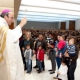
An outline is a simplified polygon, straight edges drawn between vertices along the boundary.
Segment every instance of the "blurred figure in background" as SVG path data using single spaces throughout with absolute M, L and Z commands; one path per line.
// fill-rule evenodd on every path
M 48 71 L 50 71 L 50 75 L 51 74 L 55 73 L 56 67 L 55 56 L 54 47 L 54 43 L 53 34 L 51 33 L 49 33 L 49 37 L 47 45 L 48 46 L 49 58 L 51 61 L 52 69 Z

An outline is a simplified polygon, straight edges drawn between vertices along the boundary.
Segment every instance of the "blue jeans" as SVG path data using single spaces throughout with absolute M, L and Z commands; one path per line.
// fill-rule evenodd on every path
M 32 70 L 32 60 L 30 60 L 32 59 L 28 60 L 27 64 L 26 62 L 27 72 L 31 72 Z
M 56 56 L 56 60 L 58 68 L 58 70 L 61 64 L 61 58 L 57 57 Z
M 42 62 L 39 60 L 37 60 L 38 64 L 39 71 L 42 71 Z
M 62 58 L 56 57 L 56 62 L 59 70 L 61 63 L 61 59 Z M 58 73 L 57 76 L 58 78 Z

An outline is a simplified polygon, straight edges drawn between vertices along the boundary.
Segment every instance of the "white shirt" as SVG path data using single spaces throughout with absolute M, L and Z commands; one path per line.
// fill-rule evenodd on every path
M 67 77 L 67 72 L 68 70 L 67 65 L 62 65 L 61 63 L 61 65 L 58 71 L 59 71 L 60 75 L 57 77 L 63 80 L 68 80 Z

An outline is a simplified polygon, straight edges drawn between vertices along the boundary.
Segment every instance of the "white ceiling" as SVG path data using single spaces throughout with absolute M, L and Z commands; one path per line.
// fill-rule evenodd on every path
M 17 19 L 20 20 L 24 17 L 27 17 L 28 21 L 33 21 L 48 22 L 56 22 L 69 20 L 73 20 L 80 19 L 80 0 L 22 0 L 21 3 L 18 14 Z
M 13 13 L 14 11 L 14 0 L 0 0 L 0 12 L 1 14 L 2 10 L 6 9 L 10 9 Z

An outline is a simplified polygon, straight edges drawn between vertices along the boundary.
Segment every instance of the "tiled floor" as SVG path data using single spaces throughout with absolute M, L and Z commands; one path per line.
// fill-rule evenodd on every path
M 54 80 L 53 78 L 56 74 L 57 73 L 53 74 L 49 74 L 48 70 L 51 69 L 51 65 L 50 61 L 46 59 L 46 55 L 45 57 L 45 69 L 47 69 L 43 72 L 39 74 L 37 73 L 36 69 L 33 69 L 31 74 L 27 74 L 25 71 L 25 80 Z M 80 57 L 77 61 L 77 67 L 75 73 L 75 77 L 76 79 L 74 80 L 80 80 Z M 35 60 L 33 60 L 33 66 L 35 66 Z M 58 79 L 54 79 L 56 80 Z

